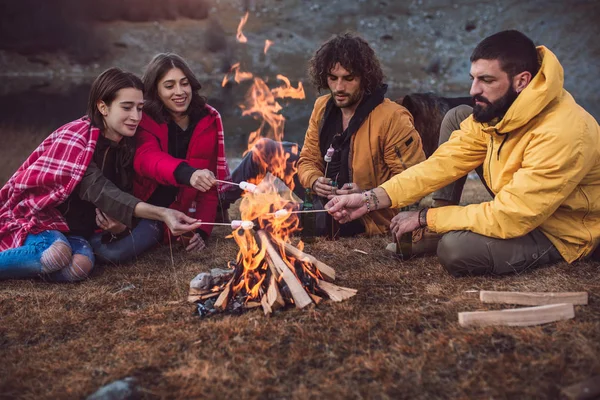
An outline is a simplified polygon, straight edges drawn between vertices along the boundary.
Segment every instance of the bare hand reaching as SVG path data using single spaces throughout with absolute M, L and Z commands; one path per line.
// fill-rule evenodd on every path
M 212 171 L 205 169 L 200 169 L 195 171 L 190 179 L 190 185 L 196 189 L 202 192 L 207 192 L 212 187 L 216 184 L 215 176 Z
M 126 225 L 114 219 L 103 213 L 100 209 L 96 209 L 96 222 L 97 226 L 105 231 L 109 232 L 114 235 L 118 234 L 122 232 L 127 228 Z
M 348 194 L 350 195 L 345 195 L 333 197 L 324 207 L 333 217 L 335 219 L 341 223 L 346 223 L 352 220 L 354 220 L 364 215 L 368 212 L 365 202 L 365 198 L 363 194 Z
M 178 236 L 186 232 L 188 232 L 200 227 L 201 221 L 190 217 L 179 211 L 171 209 L 165 208 L 162 213 L 163 214 L 161 219 L 167 226 L 174 236 Z

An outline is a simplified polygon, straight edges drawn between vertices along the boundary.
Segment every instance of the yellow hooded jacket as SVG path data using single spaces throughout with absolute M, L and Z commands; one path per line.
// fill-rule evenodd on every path
M 596 120 L 575 102 L 573 98 L 563 87 L 563 69 L 555 55 L 543 45 L 537 51 L 542 62 L 540 70 L 511 106 L 502 120 L 493 125 L 474 122 L 472 115 L 462 122 L 460 128 L 426 161 L 411 168 L 381 185 L 392 200 L 392 207 L 402 207 L 454 181 L 483 163 L 485 182 L 495 194 L 493 201 L 461 207 L 452 206 L 428 210 L 427 219 L 428 226 L 439 234 L 454 230 L 466 230 L 490 237 L 506 239 L 523 236 L 538 227 L 556 247 L 566 261 L 572 262 L 591 253 L 600 242 L 600 129 Z
M 421 139 L 413 124 L 413 117 L 406 108 L 385 98 L 382 103 L 373 109 L 352 138 L 348 163 L 351 179 L 362 190 L 372 189 L 409 167 L 425 160 Z M 319 135 L 327 102 L 332 95 L 325 95 L 316 99 L 298 164 L 298 177 L 304 187 L 311 188 L 316 180 L 324 175 L 325 164 L 319 145 Z M 367 235 L 380 234 L 389 231 L 389 224 L 397 211 L 388 209 L 375 211 L 364 216 L 362 219 Z

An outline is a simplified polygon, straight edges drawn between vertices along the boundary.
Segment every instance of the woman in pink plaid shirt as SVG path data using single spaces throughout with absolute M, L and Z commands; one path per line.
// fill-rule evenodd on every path
M 145 203 L 129 194 L 133 186 L 133 147 L 132 140 L 141 119 L 143 104 L 143 83 L 134 75 L 113 67 L 100 75 L 93 83 L 89 97 L 87 115 L 61 127 L 44 140 L 15 173 L 0 191 L 0 279 L 43 277 L 51 281 L 70 282 L 85 279 L 94 267 L 94 252 L 88 241 L 99 227 L 111 237 L 126 232 L 134 226 L 134 217 L 163 221 L 176 236 L 199 227 L 195 220 L 178 211 Z M 148 248 L 148 242 L 141 247 L 132 242 L 132 252 L 138 253 Z

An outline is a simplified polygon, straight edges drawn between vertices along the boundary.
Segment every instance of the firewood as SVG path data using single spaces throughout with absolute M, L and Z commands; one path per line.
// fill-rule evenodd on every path
M 272 313 L 272 309 L 268 302 L 267 296 L 263 295 L 261 298 L 261 305 L 263 309 L 265 316 L 268 315 L 269 315 Z
M 212 292 L 207 294 L 201 295 L 194 295 L 190 294 L 187 299 L 189 303 L 194 303 L 199 301 L 203 301 L 220 295 L 222 292 L 220 291 L 216 291 L 218 292 Z
M 225 286 L 224 290 L 222 291 L 216 301 L 215 300 L 214 308 L 220 311 L 224 311 L 227 306 L 231 290 L 231 286 L 233 283 L 233 277 Z
M 212 289 L 199 289 L 190 287 L 189 291 L 189 295 L 204 295 L 208 294 L 213 293 Z
M 321 303 L 323 299 L 322 298 L 322 297 L 316 295 L 311 293 L 309 293 L 310 296 L 317 305 Z
M 285 306 L 285 302 L 279 290 L 278 286 L 277 281 L 272 274 L 270 281 L 269 286 L 266 293 L 263 297 L 267 297 L 266 298 L 271 309 L 274 311 L 284 306 Z
M 256 308 L 261 306 L 261 303 L 256 301 L 249 301 L 245 303 L 244 306 L 247 309 L 251 309 Z
M 335 280 L 335 271 L 333 268 L 317 259 L 313 256 L 309 254 L 303 252 L 289 243 L 284 243 L 280 241 L 279 243 L 283 245 L 285 249 L 285 252 L 299 260 L 309 263 L 315 266 L 321 273 L 324 279 L 331 282 Z
M 567 399 L 578 400 L 582 400 L 595 399 L 600 396 L 600 374 L 587 380 L 570 386 L 562 389 L 562 393 Z
M 318 287 L 328 295 L 331 300 L 338 302 L 340 302 L 353 296 L 357 293 L 356 289 L 341 287 L 323 280 L 320 280 L 317 285 Z
M 579 305 L 584 305 L 588 304 L 588 292 L 566 292 L 562 293 L 540 292 L 507 292 L 485 291 L 480 291 L 480 300 L 485 303 L 491 303 L 510 304 L 535 306 L 539 305 L 558 304 L 567 303 Z
M 574 309 L 573 304 L 556 304 L 543 306 L 495 311 L 462 312 L 458 314 L 459 324 L 462 326 L 470 326 L 474 325 L 478 326 L 493 325 L 516 326 L 529 326 L 542 324 L 574 318 Z
M 260 229 L 257 233 L 260 239 L 262 246 L 266 246 L 269 255 L 277 271 L 288 286 L 296 307 L 299 308 L 303 308 L 312 303 L 312 300 L 296 276 L 292 271 L 285 263 L 269 240 L 267 233 L 261 230 Z

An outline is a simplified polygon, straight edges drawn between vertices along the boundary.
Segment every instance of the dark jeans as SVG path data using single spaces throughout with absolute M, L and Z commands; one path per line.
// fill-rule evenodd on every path
M 519 273 L 532 268 L 563 261 L 562 257 L 556 248 L 538 228 L 524 236 L 510 239 L 500 239 L 488 237 L 468 231 L 453 231 L 443 235 L 437 247 L 437 254 L 442 265 L 453 276 L 471 275 Z M 472 107 L 462 105 L 450 110 L 445 116 L 440 129 L 440 145 L 448 140 L 452 132 L 460 128 L 460 123 L 472 113 Z M 442 200 L 455 204 L 459 203 L 466 180 L 466 176 L 433 193 L 433 200 Z M 488 191 L 493 198 L 493 193 L 484 183 L 482 165 L 475 169 Z

